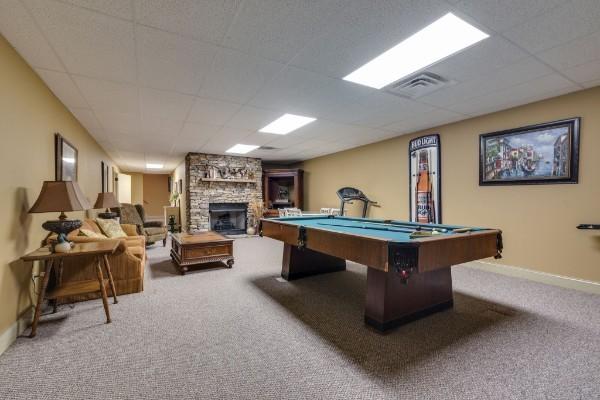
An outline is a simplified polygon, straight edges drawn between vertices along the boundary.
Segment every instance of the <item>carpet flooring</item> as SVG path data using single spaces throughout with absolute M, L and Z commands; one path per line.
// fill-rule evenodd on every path
M 214 266 L 179 276 L 168 258 L 168 248 L 150 248 L 144 293 L 122 296 L 119 303 L 110 307 L 114 322 L 106 325 L 100 300 L 62 306 L 57 314 L 44 316 L 35 339 L 19 338 L 0 358 L 0 399 L 414 399 L 600 399 L 600 297 L 458 266 L 453 269 L 456 308 L 411 323 L 382 336 L 362 324 L 366 282 L 366 268 L 349 262 L 348 270 L 289 282 L 279 280 L 282 245 L 269 239 L 243 238 L 235 241 L 236 264 L 232 270 Z

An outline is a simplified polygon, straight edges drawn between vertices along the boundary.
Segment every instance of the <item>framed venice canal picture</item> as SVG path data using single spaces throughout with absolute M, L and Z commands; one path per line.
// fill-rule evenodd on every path
M 438 134 L 434 134 L 413 139 L 409 143 L 409 163 L 410 185 L 409 190 L 410 202 L 410 220 L 414 222 L 425 223 L 441 223 L 441 163 L 440 138 Z
M 578 183 L 579 139 L 580 117 L 562 120 L 480 135 L 480 156 L 479 169 L 480 185 L 546 184 L 569 183 Z

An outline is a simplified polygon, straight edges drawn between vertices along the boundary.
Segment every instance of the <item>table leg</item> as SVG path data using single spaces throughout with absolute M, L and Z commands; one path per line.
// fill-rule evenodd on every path
M 288 281 L 313 275 L 331 272 L 344 271 L 346 268 L 346 260 L 318 252 L 308 249 L 300 249 L 296 246 L 285 243 L 282 262 L 282 277 Z
M 49 260 L 45 265 L 45 269 L 41 287 L 38 294 L 38 298 L 35 311 L 34 318 L 32 323 L 31 330 L 29 337 L 32 338 L 36 336 L 38 322 L 41 314 L 41 310 L 44 298 L 50 275 L 53 265 L 53 260 Z
M 110 323 L 111 321 L 108 302 L 106 290 L 104 283 L 104 279 L 101 266 L 101 261 L 100 257 L 97 257 L 96 270 L 97 268 L 97 275 L 100 285 L 100 289 L 102 297 L 103 304 L 107 320 L 107 323 Z
M 62 283 L 63 267 L 63 261 L 62 257 L 59 261 L 58 265 L 55 269 L 56 287 L 60 287 Z M 53 308 L 53 313 L 56 313 L 58 308 L 58 300 L 57 298 L 52 300 Z
M 365 322 L 379 331 L 384 331 L 448 308 L 452 308 L 453 300 L 451 273 L 450 265 L 449 267 L 424 273 L 414 273 L 405 282 L 399 273 L 393 270 L 387 272 L 372 268 L 368 268 L 367 275 L 367 289 L 365 313 Z
M 111 270 L 107 255 L 104 255 L 103 258 L 105 268 L 107 272 L 108 277 L 111 290 L 113 295 L 114 303 L 114 304 L 118 303 L 117 295 L 112 273 Z

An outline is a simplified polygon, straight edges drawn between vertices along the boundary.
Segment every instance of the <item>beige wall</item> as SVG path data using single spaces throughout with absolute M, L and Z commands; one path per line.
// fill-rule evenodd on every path
M 504 232 L 505 250 L 503 259 L 498 262 L 545 272 L 600 282 L 600 235 L 594 232 L 577 230 L 575 225 L 586 222 L 600 223 L 600 93 L 598 87 L 587 90 L 431 129 L 304 162 L 305 176 L 305 209 L 316 210 L 322 207 L 339 206 L 335 191 L 342 186 L 355 186 L 380 203 L 382 208 L 372 208 L 369 216 L 402 219 L 408 219 L 408 141 L 416 136 L 431 133 L 439 133 L 441 137 L 442 171 L 442 210 L 445 223 L 501 228 Z M 582 116 L 579 184 L 479 187 L 478 182 L 478 134 L 577 116 Z
M 170 205 L 169 200 L 170 194 L 168 190 L 168 179 L 169 175 L 165 174 L 143 174 L 143 203 L 147 218 L 163 218 L 164 216 L 163 207 Z
M 125 173 L 131 176 L 131 204 L 143 204 L 144 196 L 144 173 L 127 172 Z
M 186 211 L 187 213 L 186 204 L 187 192 L 186 190 L 187 186 L 186 179 L 186 175 L 185 160 L 183 160 L 176 168 L 172 174 L 173 182 L 179 182 L 179 180 L 182 180 L 183 188 L 182 192 L 180 195 L 180 206 L 181 230 L 187 230 L 187 218 Z
M 54 133 L 59 132 L 78 149 L 78 175 L 81 188 L 93 204 L 101 187 L 101 161 L 111 160 L 108 156 L 33 71 L 5 40 L 0 35 L 0 136 L 5 144 L 0 147 L 0 214 L 4 217 L 0 227 L 0 335 L 13 325 L 18 318 L 31 307 L 33 300 L 31 282 L 32 266 L 18 261 L 22 255 L 38 247 L 46 232 L 40 227 L 43 221 L 58 217 L 53 214 L 26 214 L 29 208 L 38 196 L 43 180 L 54 180 Z M 67 213 L 72 218 L 84 218 L 84 212 Z

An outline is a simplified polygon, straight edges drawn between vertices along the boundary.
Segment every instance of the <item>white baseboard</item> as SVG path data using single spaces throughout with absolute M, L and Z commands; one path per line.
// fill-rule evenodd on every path
M 32 314 L 31 310 L 26 312 L 6 330 L 0 334 L 0 355 L 6 351 L 9 347 L 16 339 L 20 335 L 25 331 L 25 329 L 31 325 L 32 318 Z
M 600 295 L 600 283 L 596 282 L 536 271 L 524 268 L 488 262 L 482 261 L 477 261 L 463 264 L 464 266 L 477 269 L 496 273 L 512 277 L 520 278 L 542 283 L 580 291 Z

